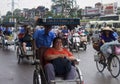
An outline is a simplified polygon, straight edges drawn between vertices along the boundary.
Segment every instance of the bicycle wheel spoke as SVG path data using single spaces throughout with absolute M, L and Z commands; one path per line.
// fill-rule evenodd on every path
M 100 53 L 97 54 L 101 57 L 100 61 L 96 61 L 96 66 L 99 72 L 103 72 L 106 66 L 104 65 L 106 64 L 105 61 L 105 57 L 103 55 L 102 57 Z
M 120 61 L 118 57 L 116 56 L 115 56 L 111 59 L 110 66 L 110 72 L 112 76 L 116 78 L 117 77 L 119 76 L 120 72 Z

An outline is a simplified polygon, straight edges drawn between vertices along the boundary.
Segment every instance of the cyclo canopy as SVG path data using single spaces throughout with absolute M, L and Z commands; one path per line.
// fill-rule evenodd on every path
M 69 27 L 67 28 L 71 28 L 69 29 L 76 27 L 74 26 L 80 25 L 80 19 L 78 18 L 49 18 L 45 19 L 47 18 L 43 19 L 38 18 L 37 22 L 36 20 L 36 25 L 65 25 Z

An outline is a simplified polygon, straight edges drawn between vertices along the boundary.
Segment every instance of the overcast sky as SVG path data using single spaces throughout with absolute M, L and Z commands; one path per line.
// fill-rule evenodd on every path
M 14 8 L 15 6 L 15 10 L 17 8 L 21 9 L 26 8 L 32 9 L 30 8 L 35 8 L 40 5 L 50 8 L 51 3 L 52 4 L 51 0 L 14 0 L 15 4 Z M 84 8 L 86 6 L 90 6 L 94 7 L 94 4 L 98 2 L 102 2 L 104 4 L 109 3 L 118 2 L 118 6 L 120 7 L 120 0 L 76 0 L 76 1 L 79 6 L 79 8 Z M 0 15 L 2 15 L 6 14 L 7 11 L 11 11 L 12 7 L 11 6 L 12 0 L 0 0 Z

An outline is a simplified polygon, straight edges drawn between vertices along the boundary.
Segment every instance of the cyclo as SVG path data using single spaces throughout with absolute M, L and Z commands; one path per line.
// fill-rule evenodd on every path
M 14 28 L 14 23 L 12 23 L 6 22 L 2 24 L 1 36 L 2 46 L 3 50 L 4 49 L 9 47 L 7 46 L 14 45 L 14 35 L 12 29 L 13 26 Z
M 34 63 L 35 67 L 33 75 L 33 84 L 48 84 L 47 76 L 46 76 L 44 68 L 45 61 L 43 57 L 44 57 L 44 54 L 48 48 L 44 47 L 42 47 L 38 49 L 36 53 L 37 53 L 37 57 L 41 57 L 40 58 L 35 60 Z M 47 20 L 41 19 L 37 19 L 39 20 L 38 23 L 40 25 L 45 25 L 43 24 L 48 25 L 46 24 L 51 25 L 66 25 L 64 24 L 69 25 L 73 25 L 71 24 L 75 25 L 80 24 L 79 19 L 45 19 Z M 75 80 L 64 80 L 60 78 L 62 77 L 57 77 L 56 75 L 56 79 L 51 81 L 51 84 L 62 83 L 68 82 L 73 84 L 74 83 L 79 84 L 83 84 L 83 76 L 80 69 L 79 69 L 77 65 L 75 65 L 75 69 L 76 69 L 77 76 Z M 78 62 L 77 59 L 76 61 Z
M 118 77 L 120 73 L 120 60 L 118 56 L 120 55 L 120 43 L 116 41 L 111 42 L 106 44 L 105 46 L 108 45 L 110 46 L 105 48 L 109 54 L 109 57 L 106 58 L 102 52 L 101 52 L 99 44 L 100 40 L 97 41 L 99 42 L 95 42 L 93 43 L 93 47 L 96 51 L 96 52 L 94 56 L 94 60 L 96 63 L 97 70 L 100 72 L 103 72 L 106 67 L 107 67 L 108 70 L 114 78 Z
M 23 27 L 24 32 L 20 32 L 18 35 L 18 36 L 16 40 L 17 49 L 16 54 L 17 54 L 18 64 L 20 64 L 23 60 L 24 58 L 28 58 L 26 59 L 31 60 L 31 63 L 33 61 L 34 57 L 34 50 L 33 41 L 31 27 L 26 24 L 23 24 L 24 29 Z

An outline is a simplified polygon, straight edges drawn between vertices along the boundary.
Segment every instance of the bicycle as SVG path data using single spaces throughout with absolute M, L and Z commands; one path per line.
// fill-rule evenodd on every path
M 120 59 L 119 58 L 114 52 L 111 54 L 110 55 L 107 59 L 105 57 L 100 50 L 99 52 L 98 50 L 97 55 L 95 55 L 95 60 L 97 69 L 99 72 L 103 72 L 106 67 L 107 67 L 108 70 L 114 78 L 118 77 L 120 73 Z M 114 47 L 114 46 L 113 45 L 113 47 Z M 113 49 L 112 48 L 112 50 L 113 50 Z

